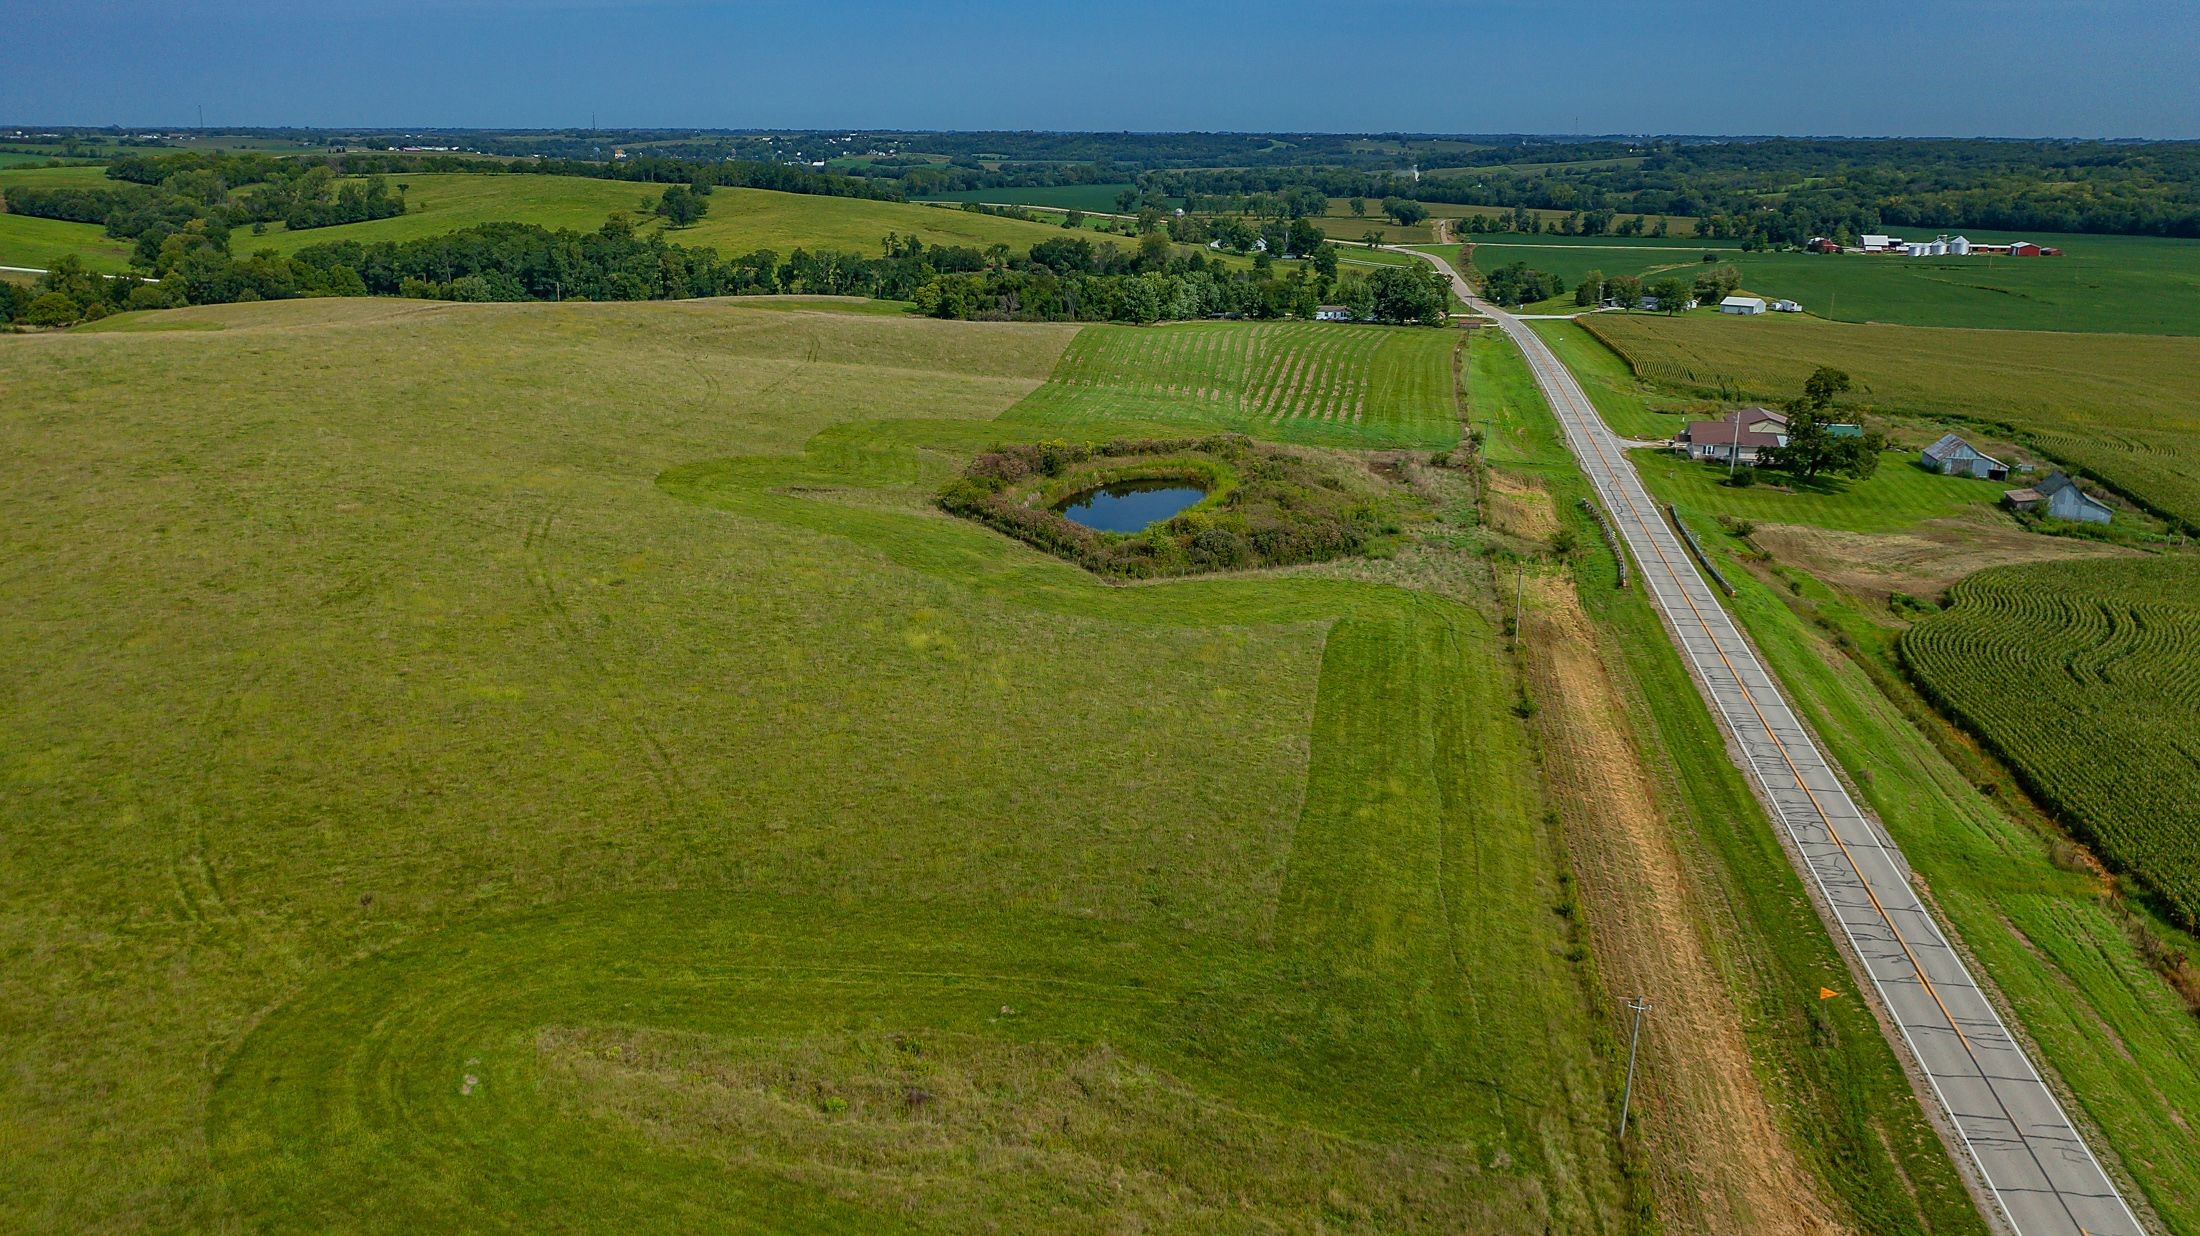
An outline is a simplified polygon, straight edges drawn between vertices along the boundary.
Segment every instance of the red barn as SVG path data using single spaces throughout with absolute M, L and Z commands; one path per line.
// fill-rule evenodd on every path
M 2011 256 L 2040 256 L 2042 251 L 2039 245 L 2029 242 L 2016 242 L 2010 245 L 2009 252 Z

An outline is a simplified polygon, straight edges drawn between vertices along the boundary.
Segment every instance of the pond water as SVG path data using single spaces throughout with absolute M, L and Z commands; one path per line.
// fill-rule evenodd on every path
M 1054 508 L 1072 522 L 1102 532 L 1135 532 L 1169 518 L 1205 498 L 1205 491 L 1181 480 L 1133 480 L 1078 493 Z

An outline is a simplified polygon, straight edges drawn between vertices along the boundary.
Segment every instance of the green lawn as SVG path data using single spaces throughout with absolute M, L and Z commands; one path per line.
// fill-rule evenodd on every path
M 1582 326 L 1615 348 L 1637 373 L 1665 389 L 1732 400 L 1780 400 L 1792 397 L 1815 366 L 1830 365 L 1850 373 L 1856 384 L 1849 399 L 1869 412 L 1928 421 L 1967 420 L 2013 432 L 2029 445 L 2185 522 L 2200 526 L 2200 479 L 2190 465 L 2200 432 L 2200 338 L 2060 332 L 1970 331 L 1828 322 L 1808 315 L 1602 315 L 1581 319 Z
M 1857 532 L 1897 532 L 1913 529 L 1926 521 L 1973 511 L 1994 509 L 2011 483 L 1937 475 L 1919 467 L 1915 451 L 1887 451 L 1871 478 L 1821 477 L 1807 486 L 1793 484 L 1784 476 L 1766 472 L 1764 482 L 1743 489 L 1726 486 L 1727 469 L 1659 450 L 1639 450 L 1631 457 L 1656 498 L 1708 519 L 1720 515 L 1761 523 L 1801 524 Z
M 1119 1230 L 1623 1230 L 1637 1206 L 1610 1149 L 1616 1062 L 1589 968 L 1573 955 L 1532 746 L 1505 648 L 1480 607 L 1319 571 L 1120 588 L 933 507 L 934 488 L 986 444 L 1123 423 L 1104 384 L 1034 398 L 1077 330 L 693 303 L 469 305 L 324 299 L 132 314 L 99 330 L 0 338 L 1 557 L 14 584 L 1 618 L 0 879 L 1 1226 L 17 1229 L 697 1228 Z

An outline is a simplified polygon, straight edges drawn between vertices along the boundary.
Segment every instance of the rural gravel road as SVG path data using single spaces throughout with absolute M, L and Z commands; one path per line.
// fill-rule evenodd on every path
M 1915 1063 L 2010 1226 L 2022 1236 L 2140 1236 L 2145 1231 L 1913 888 L 1908 864 L 1893 840 L 1857 807 L 1627 461 L 1622 442 L 1603 423 L 1577 381 L 1529 325 L 1476 299 L 1454 271 L 1433 255 L 1415 254 L 1436 264 L 1471 307 L 1491 317 L 1519 345 L 1577 457 L 1636 560 L 1642 580 L 1737 750 L 1737 762 L 1757 783 L 1793 842 L 1792 850 L 1822 895 L 1820 910 L 1853 946 Z

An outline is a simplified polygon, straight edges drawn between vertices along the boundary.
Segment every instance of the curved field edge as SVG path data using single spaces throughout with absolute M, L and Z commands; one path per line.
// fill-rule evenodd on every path
M 768 1208 L 791 1226 L 923 1227 L 889 1206 L 902 1160 L 882 1149 L 872 1172 L 832 1170 L 802 1156 L 699 1154 L 677 1130 L 644 1136 L 586 1093 L 563 1108 L 544 1098 L 540 1037 L 550 1030 L 679 1032 L 725 1046 L 847 1032 L 986 1036 L 1081 1057 L 1103 1049 L 1129 1069 L 1197 1092 L 1188 1124 L 1223 1147 L 1227 1187 L 1179 1189 L 1149 1218 L 1163 1226 L 1223 1227 L 1330 1210 L 1339 1225 L 1604 1230 L 1625 1207 L 1607 1136 L 1610 1058 L 1596 1046 L 1582 978 L 1563 957 L 1550 840 L 1542 835 L 1531 761 L 1486 622 L 1459 604 L 1381 586 L 1307 577 L 1215 580 L 1121 589 L 928 508 L 911 491 L 1000 425 L 895 422 L 827 430 L 801 458 L 722 460 L 668 471 L 662 489 L 742 519 L 806 529 L 966 590 L 1039 610 L 1138 625 L 1325 629 L 1306 790 L 1269 921 L 1257 942 L 1208 934 L 1197 924 L 1079 923 L 938 901 L 766 898 L 713 889 L 571 904 L 402 945 L 319 983 L 260 1022 L 221 1074 L 208 1124 L 217 1167 L 236 1208 L 257 1225 L 343 1225 L 343 1215 L 528 1223 L 576 1204 L 627 1227 L 675 1228 L 735 1196 Z M 1042 1176 L 990 1194 L 1008 1212 L 1048 1226 L 1093 1224 L 1105 1208 Z M 1176 1170 L 1184 1145 L 1140 1148 L 1150 1170 Z M 1126 1130 L 1091 1130 L 1085 1153 L 1122 1145 Z
M 2028 791 L 2118 868 L 2162 898 L 2174 918 L 2189 929 L 2200 916 L 2200 720 L 2200 560 L 2149 558 L 2114 562 L 2062 563 L 2003 568 L 1969 577 L 1952 588 L 1948 608 L 1914 625 L 1897 643 L 1903 662 L 1927 695 L 2007 763 Z

